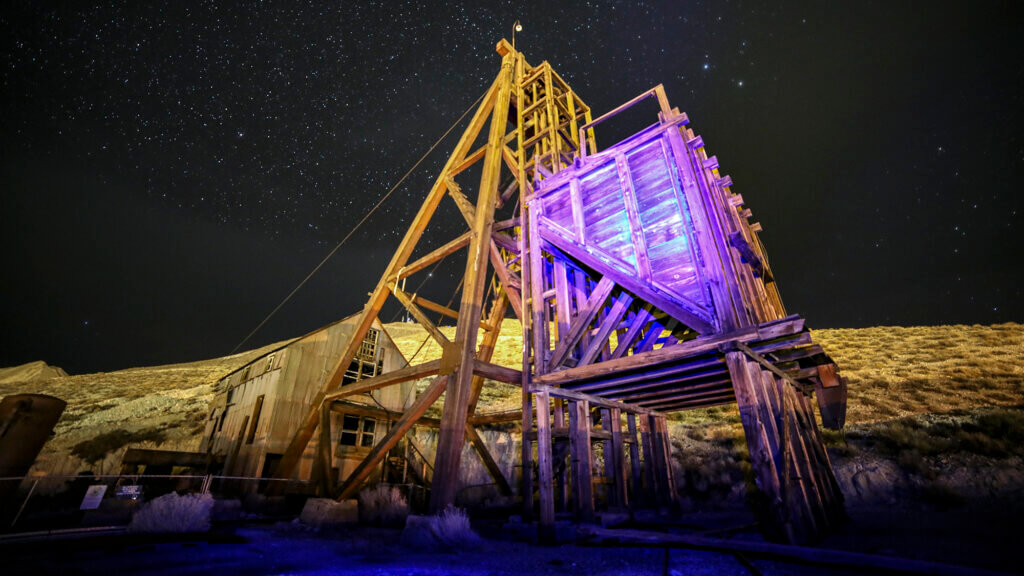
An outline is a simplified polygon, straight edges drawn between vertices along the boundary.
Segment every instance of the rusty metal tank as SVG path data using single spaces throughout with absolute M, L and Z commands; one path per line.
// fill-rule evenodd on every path
M 18 477 L 26 475 L 37 456 L 50 436 L 53 429 L 67 405 L 65 401 L 55 397 L 38 394 L 19 394 L 4 397 L 0 402 L 0 477 Z M 4 500 L 8 490 L 17 488 L 17 482 L 1 482 L 0 487 L 0 501 Z

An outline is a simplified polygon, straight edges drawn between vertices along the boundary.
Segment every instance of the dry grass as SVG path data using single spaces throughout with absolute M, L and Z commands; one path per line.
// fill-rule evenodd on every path
M 211 494 L 188 494 L 181 496 L 172 492 L 146 503 L 134 516 L 128 527 L 128 532 L 143 533 L 184 533 L 209 531 L 211 523 L 211 513 L 214 503 Z
M 850 381 L 847 423 L 851 426 L 923 413 L 941 413 L 983 406 L 1024 404 L 1024 326 L 1010 323 L 990 326 L 884 327 L 822 330 L 813 331 L 813 336 L 837 362 L 843 375 Z
M 378 485 L 364 490 L 358 495 L 360 520 L 364 523 L 389 526 L 402 524 L 408 516 L 410 511 L 407 500 L 398 487 L 384 485 Z

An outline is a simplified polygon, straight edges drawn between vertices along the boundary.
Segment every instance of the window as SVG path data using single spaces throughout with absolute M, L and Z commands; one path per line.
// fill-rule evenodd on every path
M 383 351 L 378 347 L 381 331 L 376 329 L 370 328 L 367 332 L 346 373 L 343 382 L 345 384 L 376 376 L 383 372 Z
M 225 423 L 226 417 L 228 412 L 228 408 L 226 406 L 224 410 L 221 414 L 217 429 L 218 432 L 222 431 Z
M 376 420 L 369 418 L 346 414 L 343 417 L 340 445 L 344 446 L 373 447 L 376 430 Z
M 270 372 L 268 371 L 272 370 L 275 358 L 275 354 L 272 354 L 268 356 L 266 365 L 265 372 Z
M 246 366 L 243 370 L 241 375 L 240 382 L 244 382 L 244 381 L 248 380 L 251 368 L 251 364 L 250 366 Z
M 230 405 L 233 401 L 233 400 L 237 387 L 233 387 L 228 389 L 226 397 L 226 403 Z

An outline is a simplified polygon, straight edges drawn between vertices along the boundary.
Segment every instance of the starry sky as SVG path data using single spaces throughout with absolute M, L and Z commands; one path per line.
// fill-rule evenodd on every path
M 764 229 L 763 236 L 786 306 L 816 328 L 1024 321 L 1020 192 L 1024 176 L 1021 112 L 1024 108 L 1024 5 L 1018 2 L 695 2 L 442 3 L 438 2 L 288 2 L 5 2 L 0 12 L 2 242 L 0 367 L 41 359 L 76 373 L 194 360 L 227 354 L 278 304 L 485 90 L 499 70 L 494 45 L 522 20 L 516 44 L 533 64 L 548 59 L 598 115 L 660 82 L 718 158 Z M 327 263 L 248 343 L 246 348 L 296 336 L 360 310 L 461 130 L 454 131 Z M 450 299 L 463 263 L 437 267 L 420 293 L 442 303 Z M 453 209 L 446 209 L 423 238 L 427 249 L 452 237 L 465 227 Z M 645 126 L 650 120 L 597 133 L 600 146 Z

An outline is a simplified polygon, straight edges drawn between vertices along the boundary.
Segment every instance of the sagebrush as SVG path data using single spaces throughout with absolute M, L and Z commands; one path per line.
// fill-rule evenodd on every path
M 409 514 L 409 506 L 406 498 L 396 486 L 379 485 L 362 491 L 358 496 L 360 520 L 369 524 L 392 525 L 399 524 L 405 521 Z
M 128 527 L 128 532 L 143 533 L 173 533 L 204 532 L 210 529 L 210 519 L 214 501 L 210 494 L 191 494 L 179 495 L 173 492 L 154 499 L 146 504 L 136 513 Z

